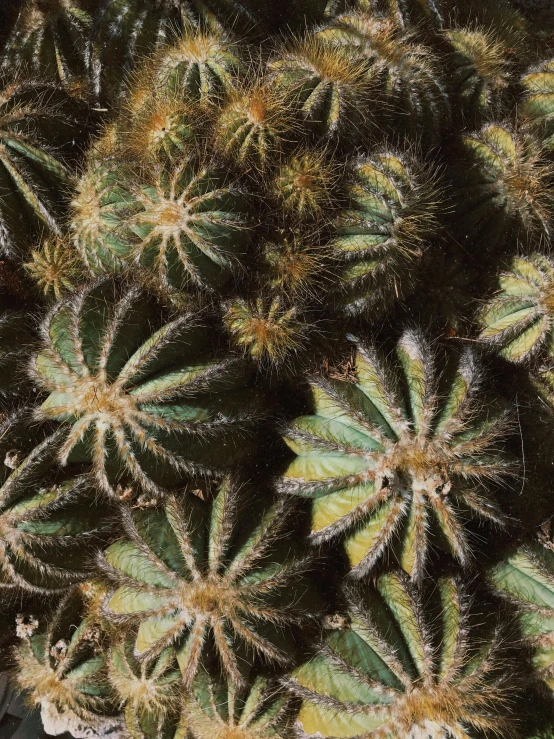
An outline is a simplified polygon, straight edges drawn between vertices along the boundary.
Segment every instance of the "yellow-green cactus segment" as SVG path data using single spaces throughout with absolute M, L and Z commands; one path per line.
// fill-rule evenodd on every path
M 492 584 L 511 601 L 517 603 L 522 612 L 521 621 L 524 633 L 535 649 L 534 662 L 540 677 L 554 691 L 554 554 L 551 547 L 551 542 L 546 539 L 541 542 L 533 543 L 512 552 L 509 557 L 501 562 L 492 569 L 488 576 Z
M 385 115 L 393 115 L 395 126 L 399 132 L 432 138 L 440 133 L 449 113 L 448 97 L 440 78 L 437 58 L 430 48 L 415 43 L 407 36 L 403 36 L 389 19 L 362 13 L 355 13 L 340 16 L 323 29 L 317 32 L 317 38 L 330 46 L 364 62 L 367 70 L 366 75 L 375 88 L 375 94 L 380 94 L 383 99 L 381 105 L 386 107 Z
M 164 288 L 184 289 L 191 285 L 197 288 L 212 289 L 220 287 L 231 278 L 245 252 L 245 242 L 248 236 L 246 196 L 220 172 L 198 165 L 194 160 L 186 158 L 172 167 L 156 169 L 136 192 L 136 200 L 141 210 L 128 221 L 135 235 L 134 251 L 141 265 L 154 275 Z
M 31 261 L 23 265 L 26 270 L 44 296 L 58 300 L 64 295 L 75 291 L 80 277 L 84 278 L 84 266 L 70 243 L 63 239 L 45 240 L 40 248 L 31 252 Z
M 371 84 L 367 74 L 367 65 L 353 54 L 317 37 L 309 37 L 285 51 L 277 58 L 270 62 L 269 69 L 272 79 L 299 111 L 305 121 L 312 125 L 324 135 L 330 136 L 351 128 L 370 99 Z
M 530 135 L 516 134 L 507 127 L 488 123 L 477 133 L 462 137 L 460 151 L 461 163 L 456 175 L 454 196 L 458 204 L 457 208 L 462 227 L 470 239 L 484 241 L 490 249 L 517 238 L 527 244 L 531 238 L 550 238 L 552 226 L 552 206 L 551 166 L 544 161 L 539 143 Z
M 336 176 L 335 172 L 336 168 L 331 164 L 324 151 L 310 150 L 295 153 L 282 163 L 277 171 L 272 186 L 272 193 L 287 213 L 301 221 L 316 220 L 325 216 L 332 203 L 332 189 Z
M 450 62 L 453 67 L 451 82 L 454 88 L 462 114 L 473 120 L 482 120 L 485 116 L 494 114 L 500 108 L 503 94 L 510 84 L 510 63 L 507 45 L 490 30 L 465 28 L 454 28 L 443 33 L 452 49 L 450 56 Z
M 123 517 L 124 537 L 107 549 L 104 566 L 107 576 L 112 577 L 117 588 L 106 604 L 106 615 L 116 622 L 134 622 L 139 626 L 134 646 L 135 654 L 142 660 L 157 656 L 169 645 L 174 645 L 184 684 L 189 688 L 206 656 L 205 649 L 213 642 L 222 671 L 238 688 L 244 684 L 243 666 L 256 656 L 273 665 L 287 665 L 294 648 L 287 638 L 291 624 L 303 623 L 303 614 L 299 604 L 300 571 L 298 565 L 279 550 L 278 541 L 283 534 L 284 511 L 283 503 L 249 515 L 244 536 L 237 538 L 236 520 L 238 500 L 230 481 L 225 481 L 212 503 L 190 496 L 181 501 L 170 495 L 160 510 L 126 512 Z
M 357 162 L 347 193 L 348 207 L 334 220 L 336 235 L 330 244 L 338 264 L 338 289 L 333 297 L 350 314 L 387 307 L 386 303 L 409 290 L 414 284 L 414 268 L 422 257 L 427 241 L 436 231 L 439 198 L 435 179 L 432 173 L 419 172 L 405 163 L 402 158 L 389 152 Z
M 397 345 L 398 373 L 387 367 L 375 350 L 358 347 L 356 359 L 357 383 L 317 378 L 311 382 L 315 414 L 298 417 L 286 432 L 285 441 L 296 454 L 279 486 L 283 492 L 312 499 L 312 542 L 317 543 L 341 537 L 355 576 L 363 576 L 392 551 L 404 569 L 415 579 L 422 578 L 431 544 L 438 544 L 465 566 L 471 561 L 471 545 L 463 523 L 467 518 L 480 517 L 500 525 L 505 521 L 486 485 L 507 473 L 508 463 L 494 450 L 498 437 L 504 432 L 501 417 L 479 415 L 475 391 L 477 372 L 470 352 L 461 357 L 456 374 L 442 399 L 437 394 L 437 376 L 430 347 L 418 334 L 406 331 Z
M 519 107 L 519 113 L 537 132 L 545 148 L 549 150 L 554 150 L 554 60 L 547 60 L 531 70 L 521 78 L 521 84 L 524 90 L 524 98 Z
M 548 357 L 554 359 L 554 335 L 552 331 L 552 317 L 554 313 L 554 264 L 545 256 L 538 254 L 532 254 L 524 257 L 517 257 L 513 259 L 508 270 L 500 275 L 498 291 L 481 312 L 479 320 L 482 328 L 480 338 L 496 348 L 499 354 L 511 362 L 523 362 L 540 353 L 544 353 Z
M 86 88 L 85 80 L 87 71 L 87 39 L 92 23 L 90 16 L 72 0 L 26 0 L 21 10 L 11 35 L 8 40 L 3 65 L 4 70 L 24 68 L 33 74 L 56 83 L 60 83 L 73 92 L 79 92 L 81 86 Z
M 306 735 L 348 739 L 374 736 L 389 739 L 413 737 L 476 737 L 491 732 L 504 739 L 513 735 L 512 701 L 522 690 L 518 682 L 515 660 L 509 660 L 510 672 L 506 670 L 500 642 L 507 630 L 499 618 L 493 619 L 484 637 L 473 643 L 469 629 L 471 613 L 470 601 L 463 587 L 453 579 L 441 578 L 434 582 L 438 619 L 429 612 L 429 601 L 400 574 L 381 575 L 363 599 L 360 594 L 350 593 L 348 614 L 342 617 L 343 626 L 329 630 L 322 646 L 315 656 L 295 670 L 287 681 L 288 688 L 302 700 L 298 721 Z M 502 669 L 500 679 L 492 679 Z
M 235 88 L 240 73 L 241 65 L 231 46 L 221 35 L 199 31 L 191 28 L 186 30 L 174 45 L 161 50 L 154 62 L 154 82 L 155 86 L 181 98 L 204 106 L 220 102 L 228 97 Z
M 187 717 L 189 729 L 194 739 L 205 739 L 205 737 L 239 737 L 243 739 L 286 739 L 292 735 L 290 703 L 290 696 L 261 676 L 249 677 L 244 687 L 239 688 L 230 681 L 225 682 L 212 677 L 205 671 L 200 671 L 193 685 L 190 696 L 186 701 L 185 713 Z
M 50 393 L 37 411 L 37 416 L 62 424 L 62 442 L 57 456 L 63 466 L 74 460 L 91 462 L 100 489 L 115 497 L 114 480 L 133 491 L 156 497 L 163 493 L 166 485 L 175 485 L 187 475 L 211 476 L 234 463 L 245 449 L 242 434 L 252 421 L 252 392 L 246 397 L 241 393 L 245 379 L 239 360 L 232 358 L 221 360 L 213 359 L 206 350 L 208 335 L 190 315 L 185 314 L 157 329 L 151 303 L 135 289 L 120 295 L 112 283 L 106 282 L 81 292 L 58 304 L 43 325 L 44 346 L 32 362 L 37 384 Z

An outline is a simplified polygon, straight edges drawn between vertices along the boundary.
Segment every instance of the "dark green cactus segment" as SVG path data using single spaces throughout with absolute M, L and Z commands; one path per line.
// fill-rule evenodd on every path
M 486 485 L 507 474 L 510 464 L 495 451 L 496 441 L 503 432 L 502 417 L 493 413 L 479 415 L 479 400 L 474 396 L 479 376 L 470 352 L 461 356 L 455 375 L 439 397 L 431 347 L 417 333 L 405 332 L 397 346 L 398 368 L 387 367 L 375 350 L 358 347 L 356 361 L 357 383 L 319 379 L 311 381 L 315 414 L 296 418 L 284 439 L 297 456 L 289 466 L 280 485 L 282 492 L 312 499 L 312 539 L 315 543 L 342 537 L 355 575 L 362 576 L 373 568 L 392 548 L 403 568 L 415 579 L 423 576 L 431 542 L 449 551 L 464 566 L 471 561 L 472 548 L 464 525 L 467 518 L 478 517 L 502 525 L 504 518 Z
M 68 171 L 65 166 L 43 143 L 42 133 L 48 129 L 55 129 L 57 122 L 56 110 L 48 105 L 48 89 L 34 89 L 33 85 L 15 84 L 3 88 L 0 94 L 0 193 L 0 248 L 4 253 L 11 254 L 21 252 L 27 245 L 32 234 L 45 228 L 57 234 L 61 233 L 62 204 L 59 192 L 69 185 L 70 179 Z
M 427 143 L 434 143 L 442 133 L 449 117 L 449 106 L 448 97 L 440 77 L 438 59 L 430 48 L 413 42 L 409 36 L 403 36 L 389 19 L 362 13 L 353 13 L 340 16 L 316 34 L 324 42 L 365 63 L 367 79 L 372 83 L 375 95 L 380 95 L 382 108 L 387 111 L 381 119 L 393 122 L 395 134 L 401 138 L 406 135 L 424 139 Z
M 537 133 L 546 149 L 550 151 L 554 150 L 554 60 L 548 60 L 530 70 L 527 74 L 523 76 L 520 83 L 524 90 L 524 98 L 519 107 L 518 113 Z
M 201 663 L 212 654 L 211 644 L 225 674 L 238 686 L 244 683 L 242 667 L 256 657 L 269 664 L 286 665 L 295 651 L 290 638 L 292 624 L 302 624 L 306 618 L 303 601 L 306 584 L 300 576 L 306 563 L 288 557 L 287 547 L 278 545 L 284 531 L 285 510 L 283 503 L 261 510 L 253 509 L 239 527 L 237 490 L 226 480 L 212 503 L 190 496 L 182 501 L 169 497 L 161 510 L 123 513 L 125 536 L 107 549 L 104 565 L 107 574 L 118 586 L 106 603 L 105 614 L 116 622 L 139 624 L 134 653 L 141 659 L 154 657 L 173 644 L 185 685 L 190 687 Z
M 240 74 L 241 64 L 230 43 L 218 33 L 206 33 L 195 29 L 185 30 L 181 37 L 171 46 L 161 50 L 154 64 L 154 83 L 158 89 L 165 89 L 168 93 L 204 106 L 220 102 L 229 96 L 235 88 Z
M 294 736 L 294 715 L 290 708 L 290 696 L 264 676 L 250 676 L 245 686 L 239 688 L 231 682 L 213 678 L 205 671 L 200 671 L 193 684 L 190 696 L 187 700 L 185 712 L 190 733 L 196 739 L 207 737 L 232 736 L 237 735 L 246 739 L 288 739 Z
M 371 84 L 367 74 L 367 65 L 352 53 L 326 42 L 322 38 L 312 36 L 286 50 L 277 58 L 270 62 L 269 69 L 271 77 L 295 107 L 305 122 L 323 136 L 335 136 L 339 134 L 353 133 L 359 121 L 360 110 L 364 109 L 370 98 Z
M 543 357 L 554 358 L 554 338 L 551 325 L 554 308 L 554 264 L 545 256 L 538 254 L 531 254 L 524 257 L 517 257 L 512 260 L 509 270 L 502 273 L 499 278 L 499 289 L 492 299 L 483 309 L 480 315 L 480 323 L 482 327 L 480 338 L 488 343 L 498 351 L 501 356 L 512 362 L 524 362 L 540 353 Z
M 134 193 L 141 210 L 128 222 L 135 235 L 134 253 L 138 256 L 140 265 L 148 270 L 164 288 L 182 290 L 188 287 L 211 290 L 222 287 L 233 275 L 245 254 L 248 235 L 247 202 L 246 195 L 221 172 L 198 164 L 193 159 L 186 159 L 170 168 L 161 168 L 153 173 L 150 182 L 145 183 Z
M 72 92 L 87 92 L 88 43 L 87 38 L 92 22 L 91 18 L 79 5 L 71 0 L 26 0 L 20 12 L 8 43 L 1 69 L 6 70 L 23 68 L 29 73 L 62 85 Z
M 110 282 L 81 292 L 56 306 L 43 325 L 44 347 L 34 360 L 36 383 L 50 394 L 37 412 L 39 417 L 62 423 L 64 437 L 57 456 L 63 466 L 74 460 L 92 462 L 99 487 L 108 494 L 115 495 L 114 478 L 124 487 L 153 496 L 161 495 L 165 485 L 178 485 L 188 475 L 212 476 L 232 464 L 247 451 L 243 436 L 252 423 L 255 393 L 243 394 L 245 375 L 239 359 L 229 358 L 221 360 L 213 359 L 205 349 L 209 342 L 209 333 L 189 315 L 184 315 L 156 329 L 151 303 L 136 290 L 119 295 Z
M 537 140 L 527 135 L 516 135 L 508 126 L 488 124 L 477 133 L 463 137 L 460 147 L 460 163 L 455 169 L 455 179 L 453 183 L 453 198 L 456 202 L 456 210 L 460 228 L 473 243 L 478 242 L 490 250 L 518 241 L 528 243 L 533 239 L 551 239 L 552 217 L 551 167 L 543 158 L 541 148 Z
M 305 734 L 325 737 L 359 739 L 367 736 L 398 737 L 465 737 L 473 739 L 489 734 L 507 739 L 513 735 L 512 703 L 524 690 L 515 659 L 506 657 L 505 639 L 510 636 L 510 629 L 498 614 L 489 619 L 481 635 L 468 631 L 474 609 L 465 587 L 452 578 L 438 578 L 431 600 L 428 592 L 421 592 L 399 574 L 381 575 L 362 595 L 353 591 L 348 594 L 349 612 L 338 616 L 327 634 L 322 647 L 313 659 L 296 669 L 287 683 L 291 691 L 303 699 L 298 720 Z M 437 606 L 429 607 L 433 598 Z
M 99 622 L 87 613 L 81 592 L 78 587 L 69 591 L 49 618 L 31 616 L 18 628 L 22 638 L 15 651 L 17 666 L 15 677 L 21 688 L 29 691 L 30 699 L 44 709 L 50 708 L 69 715 L 77 721 L 94 722 L 101 716 L 113 714 L 115 704 L 106 673 L 106 661 L 103 648 L 105 635 Z
M 357 162 L 347 192 L 348 206 L 335 220 L 336 235 L 330 245 L 338 265 L 338 288 L 332 297 L 349 315 L 385 309 L 387 302 L 414 288 L 414 268 L 421 259 L 428 242 L 435 234 L 438 222 L 439 195 L 436 177 L 405 162 L 403 157 L 388 152 Z
M 450 63 L 452 67 L 452 74 L 449 81 L 455 92 L 461 116 L 471 121 L 479 122 L 498 113 L 501 109 L 506 91 L 509 86 L 511 67 L 508 46 L 493 31 L 481 29 L 461 28 L 454 28 L 443 33 L 452 50 L 450 56 Z

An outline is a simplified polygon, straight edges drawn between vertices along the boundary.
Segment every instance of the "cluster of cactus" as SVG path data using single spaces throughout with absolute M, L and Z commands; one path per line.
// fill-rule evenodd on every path
M 272 6 L 253 0 L 16 0 L 0 56 L 0 667 L 42 715 L 47 732 L 140 739 L 554 739 L 554 501 L 550 477 L 554 455 L 554 13 L 509 0 L 289 0 Z

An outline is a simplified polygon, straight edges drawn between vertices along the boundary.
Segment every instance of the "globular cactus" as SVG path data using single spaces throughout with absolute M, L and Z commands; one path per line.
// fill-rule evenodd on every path
M 288 739 L 294 737 L 294 712 L 290 710 L 290 697 L 264 676 L 250 676 L 245 687 L 239 688 L 231 682 L 211 677 L 206 670 L 198 674 L 186 703 L 185 713 L 190 733 L 196 739 L 204 739 L 208 737 L 218 737 L 238 736 L 244 739 Z
M 246 250 L 246 241 L 249 233 L 248 210 L 248 196 L 223 171 L 198 163 L 193 158 L 184 158 L 168 168 L 161 167 L 155 170 L 135 188 L 135 200 L 139 207 L 137 212 L 128 220 L 127 225 L 136 234 L 133 249 L 141 266 L 150 272 L 164 289 L 186 290 L 189 286 L 200 290 L 212 290 L 222 287 L 239 267 Z
M 270 291 L 294 302 L 299 298 L 311 297 L 320 298 L 322 284 L 327 287 L 332 279 L 330 250 L 322 241 L 321 236 L 316 232 L 311 233 L 296 228 L 279 230 L 260 244 L 260 270 L 262 278 Z
M 333 294 L 334 299 L 349 315 L 386 309 L 387 303 L 415 287 L 414 275 L 424 251 L 437 229 L 440 196 L 436 175 L 390 150 L 369 157 L 357 160 L 346 190 L 347 206 L 335 218 L 333 224 L 336 235 L 332 238 L 330 246 L 335 261 L 338 279 Z
M 241 62 L 234 52 L 232 44 L 220 34 L 205 32 L 189 27 L 172 45 L 161 49 L 153 60 L 152 79 L 155 88 L 163 90 L 181 99 L 204 106 L 221 103 L 235 90 L 240 74 Z
M 97 483 L 104 492 L 115 496 L 114 479 L 133 490 L 155 496 L 163 492 L 165 484 L 176 485 L 186 475 L 210 476 L 236 460 L 244 450 L 243 434 L 252 422 L 251 412 L 255 393 L 246 398 L 239 392 L 245 380 L 240 361 L 232 357 L 221 360 L 211 358 L 205 348 L 208 343 L 206 331 L 189 315 L 184 315 L 155 329 L 151 303 L 135 289 L 120 295 L 110 282 L 84 290 L 54 307 L 42 327 L 44 347 L 32 361 L 32 371 L 39 386 L 50 393 L 35 414 L 40 418 L 58 422 L 64 437 L 58 453 L 59 462 L 64 466 L 74 459 L 92 462 Z
M 66 167 L 43 142 L 43 134 L 56 128 L 58 116 L 55 107 L 48 104 L 55 91 L 44 88 L 35 90 L 33 84 L 23 84 L 6 85 L 0 92 L 0 190 L 2 194 L 0 201 L 0 248 L 6 255 L 21 253 L 34 233 L 46 228 L 55 234 L 61 234 L 62 207 L 59 191 L 70 184 L 70 176 Z
M 119 722 L 109 717 L 115 713 L 115 702 L 107 679 L 104 646 L 106 638 L 101 623 L 87 614 L 85 597 L 78 587 L 69 592 L 50 616 L 41 614 L 40 618 L 28 617 L 19 624 L 18 630 L 22 638 L 14 652 L 17 668 L 14 672 L 14 677 L 20 687 L 28 692 L 28 700 L 41 708 L 43 721 L 47 724 L 62 722 L 66 730 L 71 727 L 74 733 L 88 728 L 90 732 L 117 728 Z
M 351 57 L 365 62 L 367 79 L 373 84 L 375 98 L 380 100 L 379 108 L 385 113 L 380 118 L 380 125 L 386 125 L 386 120 L 393 123 L 392 131 L 399 137 L 412 136 L 434 145 L 448 120 L 449 112 L 448 97 L 441 80 L 437 58 L 431 49 L 412 40 L 409 35 L 402 35 L 389 19 L 363 13 L 352 13 L 339 16 L 317 33 L 317 37 L 332 47 L 343 50 Z
M 534 239 L 550 240 L 552 227 L 552 207 L 551 166 L 545 161 L 538 141 L 529 135 L 515 133 L 507 125 L 487 124 L 479 132 L 462 137 L 459 151 L 460 163 L 454 170 L 453 193 L 459 226 L 471 243 L 480 243 L 490 251 L 518 240 L 526 245 Z
M 499 289 L 481 311 L 479 318 L 481 328 L 480 339 L 496 349 L 501 356 L 512 362 L 524 362 L 540 353 L 554 359 L 554 335 L 552 331 L 552 316 L 554 312 L 554 263 L 546 256 L 536 253 L 527 256 L 515 257 L 510 264 L 510 268 L 499 276 Z
M 293 153 L 279 166 L 271 186 L 271 193 L 286 214 L 290 217 L 303 223 L 307 221 L 315 221 L 328 218 L 334 204 L 333 190 L 337 180 L 337 168 L 324 150 L 302 149 Z
M 85 282 L 84 266 L 72 247 L 71 243 L 62 238 L 44 240 L 40 247 L 31 252 L 31 261 L 23 265 L 33 281 L 45 297 L 60 300 L 63 296 L 76 290 L 79 283 Z
M 417 333 L 405 332 L 396 347 L 400 374 L 387 366 L 375 350 L 358 345 L 355 365 L 356 383 L 315 378 L 311 381 L 315 414 L 298 417 L 286 431 L 285 441 L 296 454 L 279 485 L 282 492 L 312 499 L 312 542 L 320 543 L 342 537 L 355 576 L 363 576 L 392 552 L 414 580 L 424 576 L 431 543 L 445 548 L 463 565 L 468 565 L 472 556 L 471 535 L 466 531 L 465 520 L 476 517 L 501 525 L 505 520 L 486 484 L 497 481 L 509 471 L 509 462 L 495 450 L 505 426 L 501 415 L 491 412 L 479 414 L 479 401 L 475 396 L 479 375 L 470 352 L 461 356 L 456 373 L 439 396 L 431 346 Z
M 524 96 L 518 110 L 519 115 L 535 130 L 544 146 L 549 151 L 554 150 L 554 60 L 546 60 L 529 71 L 523 76 L 520 83 L 523 88 Z
M 444 31 L 444 36 L 451 50 L 449 60 L 452 70 L 449 81 L 456 97 L 456 109 L 461 119 L 475 123 L 497 115 L 501 112 L 507 90 L 510 84 L 511 70 L 512 65 L 507 44 L 491 30 L 479 28 L 453 28 Z
M 23 68 L 28 73 L 60 84 L 74 92 L 87 92 L 88 47 L 87 38 L 92 22 L 91 17 L 78 3 L 71 0 L 26 0 L 21 9 L 14 28 L 8 41 L 1 68 L 5 71 L 11 68 Z
M 306 124 L 322 136 L 353 135 L 370 98 L 372 87 L 367 72 L 367 65 L 354 55 L 315 36 L 310 36 L 284 49 L 278 57 L 269 62 L 270 78 L 293 104 Z
M 306 622 L 306 615 L 303 592 L 307 583 L 299 576 L 307 563 L 287 556 L 289 547 L 278 544 L 284 532 L 284 507 L 282 503 L 261 510 L 251 507 L 248 516 L 239 520 L 237 489 L 227 479 L 212 502 L 205 502 L 189 495 L 182 501 L 169 496 L 160 510 L 122 512 L 124 537 L 109 547 L 101 564 L 117 588 L 105 604 L 105 616 L 117 623 L 139 625 L 133 652 L 141 661 L 155 657 L 170 645 L 174 647 L 185 687 L 189 689 L 202 662 L 210 656 L 212 643 L 223 671 L 237 687 L 244 683 L 243 667 L 256 658 L 272 665 L 287 665 L 294 652 L 291 628 Z
M 154 659 L 139 662 L 133 654 L 133 639 L 123 637 L 110 649 L 108 657 L 108 673 L 109 679 L 123 707 L 126 727 L 133 739 L 179 739 L 185 735 L 186 725 L 181 716 L 181 674 L 177 664 L 174 650 L 169 647 L 164 650 Z
M 406 577 L 395 573 L 382 575 L 363 592 L 347 591 L 348 611 L 333 619 L 322 646 L 313 658 L 295 670 L 286 683 L 292 693 L 303 699 L 298 722 L 306 735 L 338 738 L 427 739 L 477 739 L 484 736 L 505 739 L 520 736 L 517 717 L 512 713 L 514 704 L 523 697 L 525 687 L 521 667 L 524 663 L 511 653 L 506 643 L 513 635 L 513 630 L 501 613 L 491 611 L 484 617 L 476 608 L 466 587 L 454 578 L 442 577 L 434 581 L 434 592 L 420 591 L 408 582 Z M 475 627 L 476 615 L 481 618 L 481 630 Z

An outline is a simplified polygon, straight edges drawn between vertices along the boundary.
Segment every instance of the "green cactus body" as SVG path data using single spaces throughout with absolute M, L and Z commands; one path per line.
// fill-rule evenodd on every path
M 317 37 L 309 37 L 302 42 L 295 45 L 270 62 L 269 69 L 272 79 L 299 111 L 304 121 L 323 136 L 333 136 L 344 133 L 352 133 L 359 121 L 360 114 L 370 101 L 371 85 L 368 77 L 366 64 L 344 49 L 334 46 Z
M 174 45 L 162 50 L 154 62 L 154 84 L 159 88 L 164 89 L 180 98 L 205 106 L 218 103 L 227 98 L 234 91 L 241 68 L 241 64 L 232 47 L 220 34 L 208 33 L 191 29 L 183 34 Z
M 331 244 L 333 255 L 337 261 L 338 277 L 338 290 L 333 291 L 334 300 L 343 306 L 347 313 L 358 314 L 368 310 L 385 310 L 388 302 L 414 286 L 414 267 L 421 258 L 427 242 L 435 233 L 437 224 L 438 196 L 435 177 L 431 174 L 418 172 L 405 164 L 402 158 L 392 153 L 382 153 L 369 160 L 361 160 L 357 163 L 347 192 L 348 206 L 335 220 L 336 235 Z
M 291 156 L 281 165 L 276 174 L 272 188 L 272 193 L 288 215 L 304 222 L 328 217 L 328 211 L 333 207 L 333 198 L 332 189 L 336 178 L 335 169 L 329 160 L 324 151 L 311 150 L 299 151 Z
M 448 97 L 438 73 L 438 61 L 431 49 L 413 42 L 409 36 L 399 35 L 398 30 L 390 20 L 360 13 L 338 16 L 327 28 L 318 32 L 317 36 L 329 44 L 345 50 L 348 54 L 365 61 L 368 77 L 383 99 L 380 107 L 388 108 L 382 120 L 393 119 L 395 134 L 401 138 L 407 135 L 420 137 L 432 144 L 442 132 L 449 115 Z
M 321 244 L 317 234 L 309 234 L 299 233 L 297 228 L 292 231 L 277 232 L 272 238 L 261 245 L 260 254 L 262 273 L 267 283 L 270 292 L 283 296 L 292 301 L 309 295 L 319 299 L 322 281 L 325 285 L 332 279 L 329 274 L 329 264 L 330 260 L 329 249 Z
M 554 60 L 548 60 L 529 71 L 521 80 L 521 84 L 524 90 L 524 98 L 519 108 L 519 113 L 537 132 L 546 149 L 550 151 L 554 150 Z
M 198 675 L 192 686 L 190 697 L 186 702 L 186 714 L 190 733 L 196 739 L 211 737 L 222 739 L 237 737 L 241 739 L 287 739 L 294 735 L 291 725 L 290 697 L 269 683 L 267 678 L 260 676 L 250 678 L 244 687 L 239 688 L 230 681 L 225 682 L 211 678 L 206 672 L 202 671 Z
M 466 519 L 477 516 L 501 525 L 504 517 L 483 484 L 506 474 L 508 463 L 493 450 L 504 426 L 498 416 L 478 417 L 475 393 L 477 374 L 471 354 L 463 354 L 443 400 L 439 399 L 431 349 L 419 335 L 406 331 L 395 350 L 401 367 L 401 385 L 374 350 L 358 348 L 356 360 L 357 383 L 313 379 L 312 388 L 315 414 L 297 417 L 285 436 L 286 443 L 298 455 L 289 466 L 280 487 L 283 492 L 312 499 L 312 540 L 319 543 L 343 535 L 345 549 L 356 576 L 363 576 L 392 549 L 404 569 L 415 579 L 423 576 L 431 540 L 451 553 L 464 566 L 471 560 L 471 545 L 463 526 Z
M 3 70 L 14 68 L 24 68 L 29 72 L 56 83 L 60 83 L 73 92 L 86 91 L 87 55 L 87 38 L 92 22 L 90 16 L 76 4 L 69 0 L 26 0 L 8 42 L 2 66 Z
M 106 662 L 102 647 L 104 635 L 100 624 L 87 614 L 79 589 L 72 589 L 48 619 L 38 619 L 37 629 L 30 628 L 14 651 L 17 664 L 16 679 L 20 687 L 29 691 L 29 699 L 46 710 L 51 708 L 74 718 L 75 722 L 94 723 L 104 715 L 113 712 L 114 702 L 106 674 Z
M 66 168 L 42 143 L 43 127 L 56 128 L 56 114 L 46 103 L 48 90 L 33 92 L 33 85 L 9 85 L 0 92 L 0 207 L 0 247 L 5 253 L 12 254 L 20 251 L 25 247 L 33 232 L 46 228 L 60 235 L 62 210 L 58 190 L 69 184 L 70 178 Z M 36 122 L 35 133 L 32 126 Z
M 211 653 L 212 642 L 222 668 L 237 687 L 243 684 L 242 667 L 256 655 L 269 664 L 285 665 L 289 660 L 294 649 L 287 639 L 291 624 L 302 624 L 303 614 L 298 602 L 300 590 L 306 588 L 299 577 L 301 565 L 281 552 L 276 540 L 283 534 L 284 507 L 279 504 L 260 513 L 251 508 L 240 535 L 238 531 L 236 491 L 227 480 L 212 503 L 203 502 L 190 495 L 182 502 L 170 496 L 160 511 L 123 513 L 125 537 L 109 547 L 105 555 L 104 569 L 118 587 L 106 603 L 105 610 L 107 617 L 117 622 L 139 624 L 134 653 L 142 660 L 155 656 L 169 645 L 174 645 L 185 687 L 190 687 L 200 665 Z
M 133 654 L 133 639 L 126 639 L 111 648 L 108 660 L 108 673 L 110 681 L 123 705 L 126 726 L 133 739 L 184 739 L 185 727 L 180 715 L 180 703 L 181 674 L 176 661 L 174 649 L 168 647 L 152 660 L 139 662 Z
M 41 245 L 40 249 L 33 250 L 31 254 L 31 261 L 23 265 L 25 269 L 46 298 L 53 298 L 59 301 L 65 294 L 75 292 L 78 282 L 84 279 L 84 267 L 72 248 L 71 244 L 63 239 L 45 240 Z
M 78 183 L 76 194 L 72 202 L 72 214 L 71 227 L 73 243 L 81 258 L 93 275 L 114 274 L 124 270 L 130 257 L 132 236 L 126 219 L 140 208 L 134 199 L 127 185 L 125 177 L 117 171 L 117 167 L 106 167 L 102 162 L 92 161 Z
M 488 577 L 492 584 L 506 597 L 520 608 L 522 614 L 521 621 L 525 636 L 530 640 L 535 650 L 534 659 L 538 675 L 554 691 L 554 555 L 552 544 L 546 536 L 537 541 L 515 550 L 491 570 Z
M 471 607 L 467 592 L 456 580 L 442 577 L 435 582 L 436 616 L 421 592 L 397 574 L 381 575 L 364 596 L 349 594 L 349 613 L 337 620 L 341 625 L 328 631 L 323 646 L 313 659 L 295 670 L 287 682 L 289 689 L 303 699 L 298 721 L 307 736 L 357 739 L 374 736 L 384 739 L 405 739 L 419 737 L 474 739 L 487 735 L 506 738 L 513 736 L 515 721 L 511 711 L 512 703 L 522 693 L 515 660 L 503 659 L 503 640 L 510 632 L 500 618 L 492 617 L 480 636 L 470 631 Z
M 353 3 L 348 0 L 328 0 L 325 12 L 327 19 L 331 20 L 353 8 L 357 11 L 369 16 L 386 17 L 392 20 L 400 29 L 411 29 L 424 22 L 430 22 L 434 25 L 440 27 L 444 21 L 444 4 L 439 0 L 357 0 Z
M 540 353 L 554 359 L 554 335 L 552 331 L 552 316 L 554 312 L 554 264 L 545 256 L 538 254 L 514 258 L 510 264 L 510 269 L 499 276 L 499 290 L 481 312 L 480 321 L 482 329 L 479 338 L 497 348 L 500 355 L 512 362 L 523 362 Z
M 245 244 L 248 234 L 246 194 L 242 192 L 220 172 L 196 164 L 193 160 L 185 159 L 169 169 L 161 168 L 154 173 L 150 182 L 141 186 L 135 194 L 141 210 L 128 222 L 135 235 L 135 249 L 140 265 L 152 273 L 164 288 L 185 289 L 190 286 L 207 290 L 221 288 L 232 276 L 246 250 Z
M 518 240 L 526 244 L 537 238 L 549 239 L 551 234 L 551 205 L 550 166 L 542 160 L 541 149 L 536 140 L 529 136 L 514 134 L 507 126 L 488 124 L 475 134 L 463 137 L 460 150 L 460 164 L 455 169 L 455 176 L 453 197 L 456 201 L 460 227 L 471 241 L 483 244 L 490 250 Z
M 479 29 L 455 28 L 444 32 L 445 37 L 452 50 L 450 56 L 452 71 L 450 82 L 454 88 L 461 117 L 476 122 L 480 122 L 487 117 L 491 117 L 501 110 L 504 95 L 510 83 L 510 66 L 508 48 L 493 32 Z
M 37 411 L 38 417 L 63 423 L 65 437 L 57 454 L 62 466 L 73 460 L 92 461 L 98 486 L 114 496 L 113 477 L 134 490 L 155 496 L 163 492 L 164 484 L 177 485 L 186 474 L 208 476 L 235 462 L 246 451 L 242 435 L 251 423 L 255 393 L 245 397 L 240 391 L 245 380 L 240 361 L 234 358 L 218 361 L 207 356 L 208 333 L 189 315 L 183 315 L 155 330 L 151 304 L 135 290 L 118 297 L 113 285 L 108 282 L 79 293 L 56 306 L 43 326 L 44 348 L 33 360 L 36 383 L 50 394 Z M 211 446 L 205 443 L 206 438 L 213 440 Z

